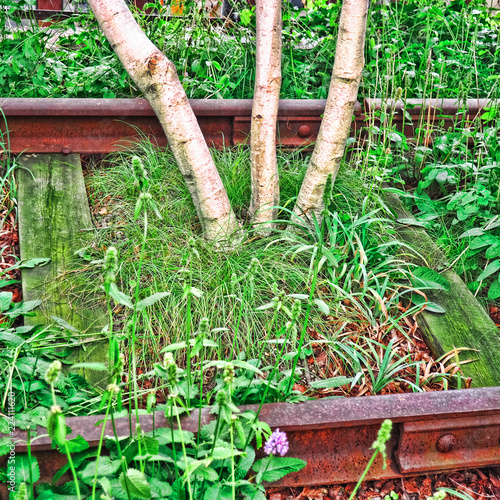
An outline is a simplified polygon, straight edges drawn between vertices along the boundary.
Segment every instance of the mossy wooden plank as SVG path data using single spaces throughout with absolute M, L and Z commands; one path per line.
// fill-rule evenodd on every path
M 477 359 L 473 363 L 463 364 L 462 369 L 465 376 L 472 378 L 472 387 L 500 386 L 500 331 L 458 275 L 449 269 L 441 273 L 450 283 L 450 290 L 429 293 L 428 298 L 445 309 L 445 315 L 424 311 L 416 317 L 425 340 L 434 355 L 438 357 L 456 348 L 464 347 L 478 351 L 466 351 L 460 354 L 460 360 Z M 398 230 L 400 237 L 414 248 L 422 256 L 412 255 L 411 259 L 422 265 L 434 268 L 439 271 L 447 265 L 445 257 L 423 228 L 403 224 Z M 412 215 L 406 211 L 399 199 L 390 193 L 386 198 L 389 205 L 398 218 L 413 219 Z
M 62 318 L 79 331 L 85 347 L 78 350 L 73 357 L 74 361 L 105 361 L 107 352 L 106 345 L 99 333 L 106 320 L 102 308 L 92 309 L 78 299 L 78 294 L 72 294 L 69 273 L 80 265 L 74 255 L 75 250 L 83 246 L 88 233 L 80 230 L 92 228 L 90 213 L 79 155 L 34 155 L 23 155 L 20 159 L 21 168 L 17 170 L 19 214 L 19 235 L 21 259 L 26 260 L 39 257 L 51 258 L 50 263 L 45 266 L 22 270 L 22 283 L 24 300 L 42 299 L 42 304 L 35 316 L 25 318 L 25 325 L 50 324 L 52 315 Z M 90 372 L 82 373 L 93 384 L 100 383 L 104 375 L 98 372 Z

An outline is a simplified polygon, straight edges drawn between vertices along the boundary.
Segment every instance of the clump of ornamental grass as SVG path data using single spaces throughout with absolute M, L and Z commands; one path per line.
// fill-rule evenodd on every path
M 236 379 L 235 396 L 240 403 L 259 402 L 263 394 L 266 402 L 290 399 L 298 381 L 315 391 L 339 389 L 360 393 L 379 393 L 399 378 L 412 390 L 422 390 L 418 368 L 409 355 L 390 342 L 392 332 L 412 343 L 413 323 L 408 321 L 422 306 L 402 307 L 402 299 L 410 296 L 411 288 L 402 285 L 408 274 L 408 265 L 399 258 L 397 252 L 401 245 L 391 233 L 391 223 L 373 191 L 365 189 L 353 173 L 342 170 L 335 183 L 327 188 L 323 221 L 308 228 L 297 224 L 288 207 L 296 194 L 306 162 L 304 155 L 280 153 L 280 178 L 284 188 L 277 231 L 266 238 L 256 237 L 250 227 L 240 247 L 230 254 L 215 252 L 201 237 L 187 189 L 170 154 L 153 148 L 146 142 L 139 145 L 138 156 L 123 153 L 108 161 L 107 169 L 95 168 L 86 179 L 96 220 L 97 236 L 82 255 L 90 260 L 98 258 L 102 248 L 115 248 L 120 254 L 119 268 L 114 273 L 114 282 L 104 287 L 114 290 L 113 301 L 108 301 L 109 330 L 126 337 L 124 350 L 130 378 L 136 378 L 140 389 L 134 397 L 143 404 L 156 383 L 153 367 L 167 349 L 175 349 L 178 363 L 187 368 L 186 395 L 191 400 L 193 364 L 200 362 L 194 348 L 202 319 L 206 318 L 209 325 L 204 342 L 206 360 L 240 358 L 265 369 L 273 384 L 267 386 L 255 380 L 249 383 L 243 370 Z M 238 150 L 215 155 L 232 202 L 244 213 L 244 198 L 249 199 L 248 151 Z M 219 388 L 219 374 L 212 368 L 203 375 L 203 395 L 208 403 Z M 315 360 L 319 338 L 327 358 L 327 367 L 338 367 L 335 371 L 320 369 Z M 98 269 L 89 265 L 80 276 L 86 283 L 99 282 Z M 162 385 L 155 390 L 161 404 L 168 395 Z M 348 333 L 354 328 L 361 340 L 350 344 Z M 379 359 L 380 347 L 387 351 L 386 359 Z M 297 226 L 293 232 L 287 226 Z

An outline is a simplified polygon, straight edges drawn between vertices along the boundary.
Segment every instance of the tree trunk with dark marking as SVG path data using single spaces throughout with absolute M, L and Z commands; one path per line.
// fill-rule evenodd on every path
M 281 0 L 256 0 L 257 35 L 256 74 L 252 113 L 251 138 L 251 161 L 252 195 L 250 210 L 253 223 L 259 225 L 258 229 L 261 233 L 267 228 L 272 227 L 272 221 L 276 219 L 277 211 L 275 207 L 279 204 L 279 184 L 276 154 L 276 131 L 280 89 L 281 85 Z
M 204 235 L 209 241 L 226 245 L 238 228 L 237 220 L 231 208 L 227 195 L 204 138 L 173 64 L 146 36 L 135 21 L 124 0 L 89 0 L 89 4 L 110 44 L 131 77 L 149 101 L 162 126 L 179 167 L 188 186 L 202 226 Z
M 364 46 L 369 0 L 343 0 L 334 65 L 325 111 L 315 147 L 308 166 L 293 212 L 307 221 L 311 221 L 313 213 L 319 222 L 324 207 L 323 198 L 326 183 L 330 174 L 334 182 L 344 153 L 346 141 L 349 136 L 354 108 L 356 101 L 364 63 Z

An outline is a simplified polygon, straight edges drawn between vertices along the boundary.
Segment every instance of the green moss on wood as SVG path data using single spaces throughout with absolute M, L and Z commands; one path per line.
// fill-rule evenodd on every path
M 460 360 L 477 359 L 472 363 L 461 365 L 464 375 L 472 378 L 472 387 L 500 386 L 500 331 L 458 275 L 450 270 L 441 273 L 450 281 L 450 290 L 429 294 L 429 299 L 443 307 L 447 313 L 440 314 L 424 311 L 417 316 L 417 321 L 426 342 L 434 356 L 438 357 L 456 348 L 465 347 L 472 350 L 463 352 L 459 356 Z M 410 255 L 411 259 L 419 264 L 434 268 L 439 271 L 447 265 L 445 257 L 423 228 L 413 226 L 401 226 L 397 229 L 400 237 L 412 246 L 420 256 L 416 254 Z M 398 218 L 413 219 L 412 215 L 407 212 L 398 198 L 391 194 L 386 196 L 386 201 Z
M 85 343 L 86 349 L 78 349 L 74 356 L 75 362 L 90 361 L 105 361 L 107 356 L 107 348 L 102 335 L 98 333 L 106 321 L 102 309 L 90 309 L 72 296 L 68 277 L 70 272 L 78 268 L 79 263 L 74 254 L 75 250 L 84 246 L 89 233 L 81 230 L 92 228 L 92 224 L 79 155 L 23 155 L 20 159 L 21 168 L 16 172 L 19 194 L 19 236 L 21 256 L 23 260 L 38 257 L 47 257 L 51 259 L 50 265 L 22 270 L 23 300 L 43 299 L 43 303 L 34 316 L 25 318 L 25 323 L 31 325 L 52 323 L 51 317 L 56 316 L 62 318 L 82 333 L 81 338 Z M 87 371 L 82 374 L 93 384 L 101 384 L 104 375 L 98 372 Z

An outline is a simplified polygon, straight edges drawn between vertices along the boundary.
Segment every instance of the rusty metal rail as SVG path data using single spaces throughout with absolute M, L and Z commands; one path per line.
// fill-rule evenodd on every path
M 24 99 L 8 98 L 0 100 L 0 107 L 6 118 L 7 123 L 0 124 L 4 145 L 13 153 L 108 153 L 132 146 L 140 137 L 147 137 L 161 147 L 166 146 L 167 140 L 153 111 L 146 99 Z M 439 124 L 445 131 L 457 121 L 467 124 L 476 118 L 482 109 L 492 104 L 485 99 L 468 101 L 465 107 L 452 100 L 411 100 L 384 103 L 379 99 L 369 99 L 356 106 L 352 129 L 352 134 L 371 124 L 380 126 L 380 121 L 389 122 L 405 133 L 407 138 L 430 136 L 432 127 Z M 246 143 L 250 132 L 252 100 L 191 100 L 191 104 L 199 122 L 208 145 L 220 149 Z M 325 106 L 325 100 L 281 100 L 279 109 L 277 139 L 282 147 L 293 148 L 308 148 L 316 140 Z
M 384 470 L 379 456 L 367 477 L 382 479 L 432 472 L 500 464 L 500 387 L 443 392 L 408 394 L 312 401 L 295 405 L 281 403 L 264 405 L 260 417 L 272 427 L 287 431 L 290 442 L 290 456 L 301 457 L 309 463 L 306 468 L 281 480 L 279 484 L 288 486 L 332 484 L 357 481 L 371 454 L 370 447 L 383 420 L 388 417 L 394 421 L 394 431 L 388 446 L 389 466 Z M 166 139 L 152 110 L 146 100 L 56 99 L 0 99 L 0 106 L 8 124 L 2 125 L 4 147 L 14 153 L 107 153 L 132 145 L 140 136 L 147 136 L 161 146 L 166 146 Z M 357 106 L 353 126 L 354 132 L 369 124 L 378 124 L 391 114 L 391 122 L 410 136 L 437 123 L 446 128 L 458 120 L 468 122 L 476 118 L 489 103 L 485 100 L 469 101 L 465 111 L 449 100 L 435 102 L 407 101 L 406 109 L 399 103 L 382 104 L 380 100 L 369 100 Z M 231 101 L 193 100 L 192 105 L 208 144 L 221 148 L 244 143 L 250 131 L 251 101 Z M 325 101 L 281 101 L 279 116 L 279 139 L 283 147 L 308 147 L 316 140 Z M 44 428 L 39 428 L 31 447 L 32 453 L 39 458 L 42 478 L 49 478 L 66 459 L 52 449 Z M 73 431 L 73 437 L 80 434 L 94 447 L 100 437 L 102 416 L 68 418 L 67 422 Z M 16 452 L 26 451 L 26 435 L 18 430 L 13 437 L 17 441 Z M 196 412 L 183 421 L 183 428 L 196 432 L 198 420 Z M 119 436 L 126 436 L 129 432 L 129 419 L 119 419 L 117 425 Z M 153 417 L 145 414 L 140 420 L 144 431 L 152 429 Z M 163 415 L 157 412 L 154 422 L 158 426 L 168 425 Z M 211 417 L 208 410 L 202 410 L 202 422 L 206 423 Z
M 371 447 L 383 419 L 390 418 L 395 425 L 388 446 L 388 467 L 383 469 L 382 457 L 378 456 L 366 479 L 386 479 L 417 474 L 500 464 L 500 387 L 452 391 L 337 399 L 323 399 L 293 405 L 287 403 L 265 404 L 259 417 L 271 426 L 287 432 L 290 444 L 289 456 L 298 457 L 307 461 L 307 466 L 302 471 L 286 476 L 277 484 L 287 486 L 321 485 L 357 481 L 369 460 L 372 453 Z M 38 457 L 42 476 L 50 477 L 65 461 L 65 457 L 51 449 L 51 442 L 43 428 L 38 428 L 36 439 L 32 443 L 31 452 Z M 72 430 L 71 438 L 80 434 L 94 447 L 99 441 L 103 416 L 67 418 L 67 424 Z M 156 412 L 155 419 L 150 415 L 141 415 L 140 420 L 143 431 L 153 430 L 153 423 L 157 428 L 167 426 L 163 412 Z M 198 431 L 198 415 L 196 411 L 182 421 L 182 428 L 194 432 Z M 118 436 L 124 437 L 129 435 L 130 424 L 127 418 L 116 419 Z M 13 437 L 18 442 L 16 452 L 26 451 L 26 433 L 17 431 Z M 213 416 L 204 408 L 201 421 L 204 426 Z M 112 434 L 109 426 L 106 434 Z

